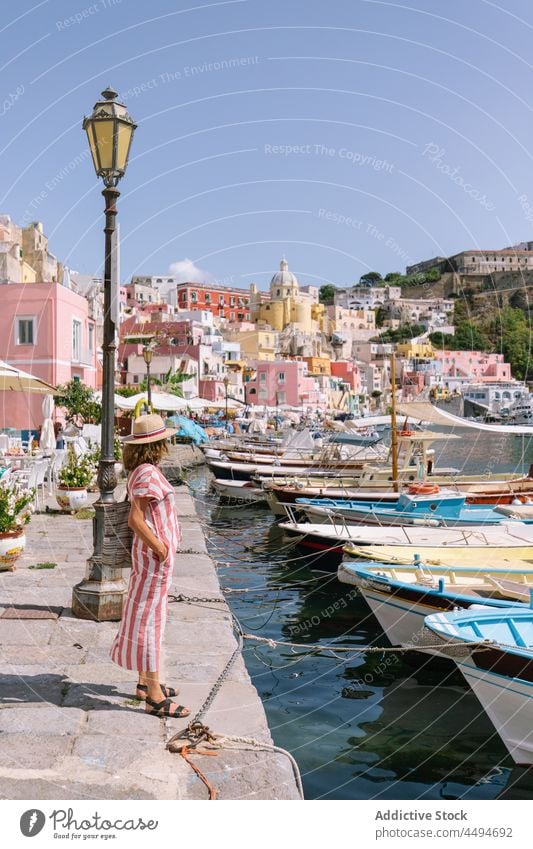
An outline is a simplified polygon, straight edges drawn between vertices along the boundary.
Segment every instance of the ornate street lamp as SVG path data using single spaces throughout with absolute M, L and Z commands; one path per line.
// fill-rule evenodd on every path
M 153 350 L 148 343 L 143 348 L 143 358 L 146 365 L 147 400 L 148 406 L 150 413 L 152 409 L 151 404 L 151 392 L 150 371 L 150 367 L 152 362 L 153 356 Z
M 114 377 L 116 350 L 116 331 L 113 307 L 119 294 L 112 287 L 117 287 L 115 237 L 116 201 L 120 194 L 116 187 L 126 170 L 132 139 L 136 126 L 124 105 L 116 101 L 117 93 L 109 87 L 102 92 L 103 100 L 97 102 L 90 117 L 84 119 L 82 128 L 86 131 L 96 174 L 104 182 L 105 218 L 104 308 L 103 343 L 101 450 L 97 481 L 100 495 L 95 504 L 95 517 L 93 531 L 93 554 L 88 561 L 85 579 L 73 589 L 72 606 L 73 614 L 80 618 L 100 621 L 121 619 L 124 593 L 126 588 L 121 569 L 109 564 L 109 545 L 104 558 L 104 541 L 108 542 L 113 531 L 114 505 L 114 490 L 117 484 L 114 455 Z

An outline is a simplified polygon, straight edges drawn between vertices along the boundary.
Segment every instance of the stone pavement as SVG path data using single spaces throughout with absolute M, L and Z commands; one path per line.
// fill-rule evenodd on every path
M 109 652 L 118 623 L 96 623 L 73 618 L 70 608 L 72 587 L 81 579 L 92 548 L 92 521 L 62 514 L 35 514 L 28 529 L 26 551 L 14 572 L 0 572 L 0 612 L 11 606 L 36 606 L 61 612 L 57 620 L 0 619 L 0 799 L 206 799 L 206 788 L 180 755 L 170 753 L 164 746 L 171 736 L 186 725 L 186 720 L 156 718 L 145 714 L 144 706 L 134 699 L 136 674 L 118 667 L 110 661 Z M 163 680 L 181 689 L 178 701 L 188 706 L 194 716 L 236 646 L 227 604 L 193 605 L 171 602 L 164 643 Z M 224 799 L 291 799 L 299 798 L 288 758 L 278 753 L 222 750 L 214 757 L 192 756 Z M 261 702 L 240 656 L 204 720 L 214 732 L 241 735 L 272 743 Z M 183 531 L 183 548 L 196 553 L 178 553 L 172 592 L 193 596 L 220 595 L 215 566 L 207 554 L 203 533 L 191 498 L 185 487 L 176 488 L 176 501 Z M 49 561 L 56 564 L 54 569 L 29 569 L 32 565 Z

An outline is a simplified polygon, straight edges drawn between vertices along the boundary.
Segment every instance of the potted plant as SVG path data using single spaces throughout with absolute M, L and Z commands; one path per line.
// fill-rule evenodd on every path
M 71 512 L 87 506 L 88 502 L 87 490 L 95 478 L 95 467 L 92 457 L 88 455 L 77 457 L 72 447 L 69 447 L 67 463 L 60 468 L 58 475 L 59 484 L 56 493 L 56 500 L 61 509 L 67 512 Z
M 0 570 L 13 570 L 15 561 L 25 549 L 26 541 L 24 530 L 25 526 L 29 521 L 34 508 L 34 490 L 26 490 L 12 478 L 0 481 Z

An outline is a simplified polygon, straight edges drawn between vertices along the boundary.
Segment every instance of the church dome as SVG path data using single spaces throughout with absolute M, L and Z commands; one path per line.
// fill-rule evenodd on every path
M 298 290 L 299 284 L 295 275 L 288 270 L 288 264 L 285 258 L 283 258 L 280 263 L 280 270 L 272 277 L 270 285 L 273 294 L 275 288 L 284 289 L 286 294 L 287 288 Z

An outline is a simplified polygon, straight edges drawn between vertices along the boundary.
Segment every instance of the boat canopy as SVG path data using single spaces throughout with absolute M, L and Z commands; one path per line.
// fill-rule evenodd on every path
M 329 444 L 339 444 L 355 446 L 371 446 L 381 441 L 381 436 L 378 434 L 368 435 L 363 435 L 359 433 L 349 432 L 339 432 L 331 435 L 328 440 Z
M 405 417 L 415 422 L 422 422 L 447 427 L 467 428 L 496 433 L 519 434 L 533 434 L 533 426 L 517 425 L 505 425 L 487 424 L 468 420 L 445 411 L 433 405 L 429 401 L 397 402 L 397 418 Z M 370 416 L 352 420 L 352 425 L 358 428 L 367 427 L 374 427 L 390 423 L 390 416 Z

